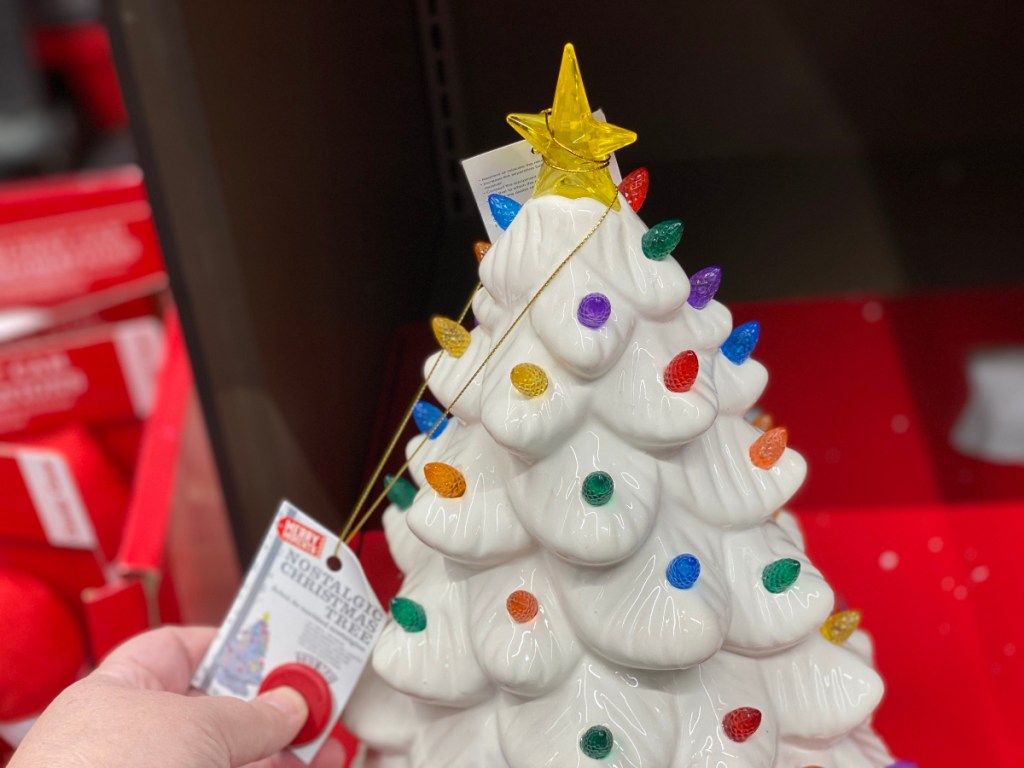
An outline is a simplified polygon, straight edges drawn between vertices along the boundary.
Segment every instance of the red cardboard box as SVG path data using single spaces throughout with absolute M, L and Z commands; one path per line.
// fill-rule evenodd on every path
M 0 435 L 40 431 L 71 423 L 109 423 L 131 418 L 143 419 L 149 414 L 155 394 L 155 374 L 163 359 L 163 334 L 159 321 L 150 316 L 92 328 L 36 338 L 0 347 Z
M 121 169 L 0 185 L 0 308 L 16 306 L 53 306 L 99 290 L 164 273 L 163 264 L 140 172 L 135 166 Z

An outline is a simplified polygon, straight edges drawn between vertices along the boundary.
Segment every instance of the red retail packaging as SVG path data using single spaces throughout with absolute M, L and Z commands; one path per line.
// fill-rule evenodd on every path
M 140 170 L 131 166 L 122 169 L 0 185 L 0 308 L 27 306 L 53 306 L 103 289 L 163 273 L 163 265 Z
M 155 375 L 163 356 L 163 336 L 159 320 L 147 317 L 44 337 L 0 347 L 0 435 L 39 431 L 71 422 L 92 423 L 116 421 L 128 417 L 145 418 L 151 409 L 155 392 Z

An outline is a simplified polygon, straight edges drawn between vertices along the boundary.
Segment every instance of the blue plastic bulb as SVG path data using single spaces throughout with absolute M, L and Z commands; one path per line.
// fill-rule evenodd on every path
M 500 228 L 503 230 L 507 229 L 521 209 L 522 205 L 511 198 L 498 194 L 491 194 L 488 198 L 488 202 L 491 213 Z
M 691 554 L 682 554 L 673 558 L 666 570 L 666 577 L 670 584 L 679 589 L 689 589 L 694 586 L 700 574 L 700 564 L 698 558 Z
M 760 328 L 758 322 L 751 321 L 735 328 L 721 347 L 722 354 L 733 363 L 739 365 L 746 361 L 752 353 L 758 341 Z
M 441 435 L 447 426 L 448 419 L 444 418 L 444 412 L 436 406 L 428 402 L 420 400 L 416 404 L 413 409 L 412 415 L 418 429 L 424 434 L 430 435 L 430 439 L 435 439 Z M 441 423 L 434 430 L 434 426 L 440 419 Z M 431 435 L 432 428 L 434 431 Z

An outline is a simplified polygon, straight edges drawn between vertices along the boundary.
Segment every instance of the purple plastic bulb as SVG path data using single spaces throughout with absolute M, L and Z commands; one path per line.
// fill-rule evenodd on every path
M 601 328 L 607 321 L 610 316 L 611 308 L 609 299 L 603 293 L 592 293 L 582 298 L 578 306 L 577 317 L 580 324 L 588 328 L 595 329 Z
M 696 309 L 703 309 L 714 297 L 720 286 L 722 273 L 719 266 L 709 266 L 695 273 L 690 279 L 691 290 L 687 302 Z

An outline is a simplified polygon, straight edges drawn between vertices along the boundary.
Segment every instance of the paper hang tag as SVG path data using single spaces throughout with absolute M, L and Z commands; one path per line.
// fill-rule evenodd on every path
M 531 197 L 542 160 L 539 155 L 533 154 L 531 145 L 525 139 L 461 161 L 462 165 L 489 238 L 492 244 L 502 232 L 491 213 L 487 198 L 492 194 L 501 194 L 523 204 Z M 614 153 L 609 160 L 609 170 L 614 183 L 618 185 L 622 179 Z M 602 122 L 606 120 L 603 111 L 599 109 L 593 112 L 594 117 Z
M 211 695 L 229 695 L 245 699 L 254 698 L 263 679 L 281 665 L 300 663 L 315 669 L 327 682 L 332 693 L 331 713 L 323 732 L 312 741 L 291 749 L 307 765 L 319 750 L 352 693 L 384 625 L 386 615 L 373 592 L 354 553 L 344 544 L 337 553 L 342 567 L 335 571 L 327 565 L 339 538 L 286 501 L 281 504 L 260 549 L 227 616 L 193 678 L 193 686 Z

